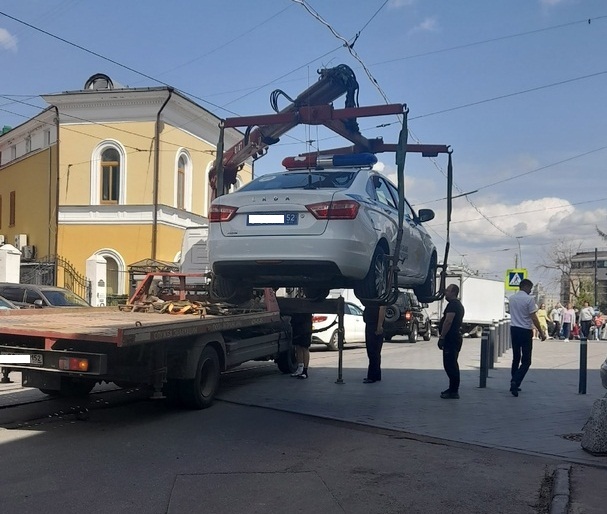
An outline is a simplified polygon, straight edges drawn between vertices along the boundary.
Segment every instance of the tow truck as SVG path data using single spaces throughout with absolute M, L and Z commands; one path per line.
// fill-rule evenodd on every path
M 343 317 L 343 299 L 315 303 L 298 298 L 276 299 L 272 288 L 264 288 L 262 295 L 242 305 L 222 303 L 213 298 L 213 276 L 210 289 L 200 275 L 161 273 L 146 278 L 124 308 L 115 307 L 70 309 L 8 310 L 0 312 L 0 361 L 3 382 L 10 381 L 10 372 L 21 371 L 23 386 L 37 388 L 49 395 L 87 395 L 98 382 L 113 382 L 120 386 L 146 385 L 154 398 L 163 398 L 189 408 L 205 408 L 211 405 L 217 391 L 221 372 L 251 360 L 274 360 L 283 373 L 293 372 L 296 365 L 293 348 L 293 337 L 311 337 L 311 313 L 316 312 L 338 313 L 339 353 L 338 383 L 342 381 Z M 324 125 L 352 142 L 353 146 L 319 152 L 335 154 L 357 152 L 396 152 L 399 196 L 404 197 L 404 165 L 406 152 L 418 152 L 428 156 L 449 154 L 447 222 L 451 218 L 451 151 L 445 145 L 416 145 L 407 143 L 407 108 L 403 104 L 363 107 L 356 106 L 357 83 L 353 72 L 345 64 L 321 71 L 319 81 L 302 93 L 285 109 L 278 111 L 277 102 L 283 91 L 275 91 L 271 98 L 276 114 L 226 119 L 221 122 L 216 162 L 209 174 L 212 197 L 222 196 L 235 181 L 238 170 L 250 159 L 258 159 L 289 130 L 299 124 Z M 358 131 L 357 117 L 399 114 L 404 118 L 398 144 L 385 144 L 382 139 L 367 139 Z M 231 127 L 246 127 L 243 140 L 224 152 L 224 130 Z M 385 304 L 393 302 L 398 289 L 394 271 L 391 287 L 378 302 Z M 332 102 L 346 93 L 345 109 L 334 109 Z M 446 269 L 449 241 L 448 237 L 442 269 Z M 403 201 L 399 205 L 399 219 L 403 225 Z M 152 294 L 154 279 L 161 286 Z M 437 297 L 442 296 L 443 277 Z M 392 258 L 392 271 L 396 269 L 396 261 Z

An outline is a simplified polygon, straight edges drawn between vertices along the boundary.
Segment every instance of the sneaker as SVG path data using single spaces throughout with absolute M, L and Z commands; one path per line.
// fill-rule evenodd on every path
M 448 390 L 446 390 L 440 393 L 440 397 L 443 399 L 459 399 L 460 397 L 458 392 L 452 392 Z
M 291 374 L 291 377 L 299 377 L 303 372 L 303 366 L 300 367 L 299 366 L 295 372 Z
M 297 378 L 300 379 L 306 379 L 308 378 L 308 374 L 302 372 L 301 374 L 297 375 Z
M 566 338 L 565 337 L 564 342 L 570 342 L 568 338 Z
M 520 390 L 517 385 L 516 382 L 512 381 L 511 380 L 510 389 L 511 394 L 515 397 L 518 397 L 518 391 Z

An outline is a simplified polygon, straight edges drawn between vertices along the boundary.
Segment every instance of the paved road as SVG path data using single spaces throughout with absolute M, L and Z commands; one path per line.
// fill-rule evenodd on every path
M 219 513 L 262 512 L 433 513 L 536 512 L 537 496 L 545 472 L 564 462 L 572 463 L 572 513 L 605 513 L 604 485 L 607 480 L 607 458 L 590 456 L 580 448 L 579 437 L 594 401 L 605 394 L 597 370 L 607 353 L 607 343 L 589 343 L 587 395 L 578 395 L 579 343 L 535 342 L 534 362 L 518 399 L 509 394 L 509 352 L 500 358 L 485 389 L 479 389 L 479 340 L 466 339 L 461 357 L 462 379 L 461 400 L 441 400 L 438 393 L 447 386 L 435 341 L 412 344 L 395 340 L 383 347 L 383 382 L 363 385 L 366 363 L 364 347 L 344 350 L 343 384 L 336 384 L 338 354 L 321 349 L 313 352 L 309 380 L 302 381 L 280 374 L 270 363 L 252 363 L 224 376 L 218 403 L 210 410 L 198 412 L 167 412 L 147 402 L 92 411 L 89 423 L 79 423 L 67 408 L 64 414 L 41 419 L 0 431 L 4 458 L 10 463 L 0 471 L 0 492 L 6 512 L 36 512 L 48 502 L 66 512 L 81 512 L 80 506 L 70 503 L 76 484 L 80 501 L 86 503 L 88 512 L 215 512 Z M 23 398 L 35 403 L 43 397 L 38 393 L 0 384 L 0 407 Z

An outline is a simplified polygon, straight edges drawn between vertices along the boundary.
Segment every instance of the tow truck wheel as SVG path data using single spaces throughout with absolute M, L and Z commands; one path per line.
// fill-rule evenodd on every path
M 289 350 L 279 353 L 276 358 L 275 361 L 279 370 L 283 373 L 288 374 L 295 372 L 297 368 L 297 358 L 294 344 L 289 349 Z
M 370 268 L 365 278 L 358 283 L 354 288 L 355 294 L 362 302 L 365 299 L 374 299 L 379 297 L 387 292 L 387 286 L 388 270 L 386 254 L 383 246 L 377 246 L 371 262 Z
M 208 408 L 212 404 L 219 385 L 220 371 L 219 359 L 216 350 L 210 346 L 206 346 L 202 352 L 198 363 L 196 375 L 194 379 L 181 382 L 180 392 L 181 402 L 185 407 L 193 409 L 201 409 Z

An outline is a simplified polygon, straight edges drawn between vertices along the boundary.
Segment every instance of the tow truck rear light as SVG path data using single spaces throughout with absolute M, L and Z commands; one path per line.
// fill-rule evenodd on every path
M 321 315 L 314 315 L 312 318 L 312 323 L 321 323 L 327 320 L 328 318 L 327 316 Z
M 334 201 L 322 202 L 314 204 L 306 205 L 306 207 L 316 219 L 323 220 L 333 220 L 337 219 L 346 220 L 352 220 L 356 218 L 360 205 L 359 203 L 353 200 L 340 200 Z
M 287 170 L 308 169 L 320 169 L 336 167 L 371 167 L 377 163 L 377 157 L 371 153 L 359 153 L 355 154 L 318 155 L 307 155 L 283 158 L 282 164 Z
M 231 220 L 234 216 L 238 208 L 225 205 L 211 205 L 209 213 L 209 222 L 226 222 Z
M 88 359 L 84 358 L 63 357 L 59 359 L 59 369 L 63 370 L 74 371 L 88 371 L 89 367 L 89 363 Z

